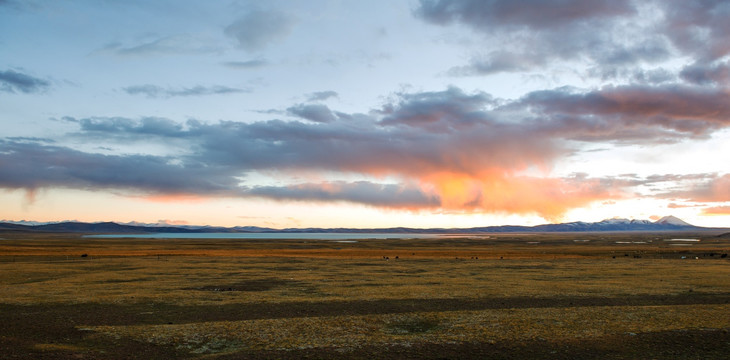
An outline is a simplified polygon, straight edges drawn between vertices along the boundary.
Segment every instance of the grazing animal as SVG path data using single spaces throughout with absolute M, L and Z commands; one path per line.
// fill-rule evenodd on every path
M 84 257 L 88 257 L 88 254 L 82 254 L 81 257 L 83 258 Z
M 725 258 L 729 255 L 727 253 L 723 253 L 720 257 L 723 258 Z

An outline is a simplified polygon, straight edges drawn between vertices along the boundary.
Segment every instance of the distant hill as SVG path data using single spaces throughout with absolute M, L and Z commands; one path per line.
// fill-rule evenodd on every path
M 692 225 L 676 217 L 669 215 L 671 216 L 666 216 L 656 221 L 657 224 L 669 225 L 688 226 L 692 226 Z
M 162 226 L 127 225 L 111 222 L 90 223 L 76 222 L 67 222 L 32 225 L 5 222 L 0 224 L 0 231 L 64 232 L 73 233 L 97 233 L 120 234 L 147 233 L 267 233 L 275 232 L 280 233 L 415 233 L 443 233 L 460 234 L 534 232 L 605 232 L 628 231 L 685 231 L 706 229 L 692 225 L 672 216 L 668 216 L 654 222 L 647 220 L 609 219 L 598 222 L 575 222 L 529 226 L 510 225 L 466 228 L 408 228 L 404 227 L 359 229 L 355 228 L 301 228 L 277 229 L 251 226 L 226 228 L 222 227 Z M 730 236 L 730 232 L 721 236 Z
M 112 222 L 91 223 L 73 222 L 56 223 L 37 225 L 24 225 L 9 223 L 0 223 L 0 230 L 11 231 L 53 232 L 86 233 L 175 233 L 202 232 L 200 231 L 177 227 L 160 227 L 123 225 Z

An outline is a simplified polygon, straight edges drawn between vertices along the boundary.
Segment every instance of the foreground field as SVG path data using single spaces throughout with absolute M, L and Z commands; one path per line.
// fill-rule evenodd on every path
M 369 240 L 352 243 L 303 240 L 171 240 L 91 239 L 68 235 L 7 234 L 0 235 L 0 358 L 121 358 L 580 358 L 651 358 L 724 359 L 730 357 L 730 268 L 729 240 L 705 234 L 642 234 L 517 235 L 419 240 Z M 670 241 L 677 238 L 702 241 Z

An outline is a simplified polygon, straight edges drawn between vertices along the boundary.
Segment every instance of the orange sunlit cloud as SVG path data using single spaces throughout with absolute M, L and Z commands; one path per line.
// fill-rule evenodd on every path
M 709 207 L 702 210 L 702 215 L 707 215 L 711 216 L 716 215 L 730 215 L 730 206 L 717 206 L 715 207 Z
M 575 179 L 541 178 L 522 176 L 507 176 L 499 174 L 491 174 L 476 178 L 460 174 L 446 173 L 425 176 L 422 181 L 424 189 L 432 192 L 441 199 L 441 208 L 449 210 L 461 210 L 490 213 L 535 214 L 549 220 L 559 219 L 569 210 L 587 205 L 596 201 L 625 198 L 625 193 L 618 186 L 612 185 L 607 186 L 596 179 Z
M 300 184 L 278 187 L 259 187 L 252 190 L 248 196 L 260 197 L 279 200 L 292 200 L 308 202 L 326 202 L 337 201 L 357 203 L 382 209 L 392 209 L 416 212 L 443 212 L 536 215 L 552 221 L 560 219 L 569 210 L 585 206 L 597 201 L 616 200 L 628 197 L 622 182 L 606 182 L 601 180 L 581 177 L 563 178 L 546 178 L 510 175 L 504 172 L 496 172 L 484 173 L 480 176 L 445 171 L 423 175 L 416 180 L 411 180 L 401 184 L 380 184 L 367 181 L 349 182 L 338 181 Z

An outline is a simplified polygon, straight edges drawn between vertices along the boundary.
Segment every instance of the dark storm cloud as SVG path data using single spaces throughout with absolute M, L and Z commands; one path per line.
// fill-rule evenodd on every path
M 268 198 L 280 200 L 317 201 L 329 202 L 334 201 L 343 201 L 388 208 L 415 208 L 438 207 L 441 199 L 425 193 L 417 187 L 397 184 L 381 184 L 365 181 L 349 182 L 337 181 L 339 182 L 310 183 L 287 186 L 259 186 L 249 189 L 246 193 L 252 196 Z
M 730 62 L 722 62 L 714 65 L 697 64 L 689 65 L 683 68 L 679 75 L 687 82 L 700 85 L 717 85 L 726 87 L 730 87 Z
M 486 48 L 499 48 L 500 50 L 472 57 L 468 65 L 453 67 L 448 73 L 455 76 L 486 75 L 501 72 L 522 72 L 545 66 L 554 60 L 568 60 L 589 59 L 599 64 L 614 65 L 666 59 L 670 54 L 668 41 L 647 33 L 640 36 L 634 35 L 629 43 L 621 33 L 623 27 L 620 21 L 636 16 L 637 11 L 632 1 L 584 0 L 551 0 L 547 1 L 515 0 L 422 0 L 415 12 L 416 16 L 430 23 L 440 25 L 463 24 L 486 36 Z M 490 41 L 498 42 L 488 46 Z
M 730 34 L 730 22 L 727 21 L 730 16 L 730 3 L 723 0 L 699 0 L 693 1 L 670 0 L 657 2 L 663 7 L 666 19 L 663 25 L 663 29 L 675 46 L 685 53 L 694 55 L 702 62 L 708 63 L 724 56 L 730 54 L 730 43 L 726 40 Z
M 128 189 L 150 193 L 161 193 L 230 194 L 236 183 L 233 178 L 216 167 L 201 163 L 173 161 L 178 159 L 141 155 L 104 155 L 83 152 L 60 146 L 52 146 L 31 142 L 17 142 L 0 140 L 0 187 L 34 189 L 45 187 L 61 187 L 81 189 L 96 189 L 107 188 Z
M 151 98 L 166 98 L 182 96 L 194 96 L 217 95 L 223 94 L 246 93 L 251 91 L 247 89 L 234 88 L 225 86 L 205 86 L 199 85 L 189 88 L 181 88 L 177 89 L 169 88 L 164 88 L 159 86 L 148 84 L 136 85 L 123 88 L 125 92 L 131 95 L 144 95 Z
M 683 76 L 686 80 L 698 83 L 720 77 L 724 79 L 721 73 L 705 77 L 702 72 L 722 69 L 708 69 L 715 62 L 730 54 L 730 42 L 726 41 L 730 34 L 730 5 L 727 1 L 707 0 L 692 1 L 676 0 L 657 1 L 559 0 L 538 1 L 532 0 L 421 0 L 414 13 L 419 18 L 429 23 L 443 26 L 458 24 L 466 26 L 485 36 L 484 49 L 500 48 L 500 50 L 473 56 L 468 64 L 451 68 L 448 73 L 455 76 L 486 75 L 501 72 L 519 72 L 532 71 L 559 61 L 587 61 L 593 68 L 590 73 L 605 79 L 621 74 L 629 69 L 678 57 L 689 57 L 697 66 L 686 70 Z
M 315 122 L 326 123 L 331 122 L 336 120 L 336 118 L 332 111 L 325 105 L 319 104 L 299 104 L 294 106 L 287 109 L 287 112 L 292 115 L 299 117 L 303 119 L 308 120 Z
M 405 125 L 425 128 L 436 127 L 440 129 L 445 127 L 450 128 L 472 125 L 478 122 L 488 122 L 486 109 L 495 104 L 493 98 L 488 94 L 481 92 L 473 94 L 466 94 L 460 88 L 451 87 L 445 91 L 437 92 L 425 92 L 410 94 L 398 94 L 398 98 L 393 103 L 385 105 L 379 112 L 383 117 L 380 124 L 387 125 Z
M 532 92 L 511 106 L 526 107 L 547 120 L 546 127 L 555 129 L 555 135 L 563 134 L 570 138 L 587 141 L 627 141 L 636 143 L 673 141 L 688 138 L 704 138 L 716 130 L 730 126 L 730 94 L 721 90 L 679 85 L 668 85 L 664 86 L 629 86 L 609 87 L 587 92 L 574 92 L 567 88 Z
M 105 135 L 112 134 L 146 135 L 164 137 L 181 137 L 185 135 L 182 125 L 169 119 L 153 117 L 146 117 L 139 120 L 134 120 L 121 117 L 95 117 L 78 119 L 67 117 L 65 120 L 78 123 L 82 131 L 90 134 L 101 133 Z
M 225 28 L 224 33 L 229 36 L 237 40 L 239 47 L 248 51 L 257 51 L 263 49 L 271 43 L 283 39 L 290 33 L 295 22 L 293 18 L 284 13 L 276 11 L 272 11 L 254 10 L 241 17 L 237 20 Z
M 46 90 L 50 87 L 50 83 L 48 81 L 38 78 L 19 72 L 12 70 L 7 70 L 5 71 L 0 71 L 0 91 L 3 91 L 13 93 L 24 93 L 26 94 L 42 92 Z
M 332 91 L 322 91 L 318 92 L 314 92 L 307 95 L 307 101 L 313 102 L 316 101 L 323 101 L 331 98 L 335 98 L 339 96 L 338 92 Z
M 460 22 L 486 32 L 494 31 L 495 27 L 525 27 L 537 30 L 547 30 L 559 27 L 563 27 L 593 19 L 633 14 L 634 10 L 629 1 L 625 0 L 596 0 L 590 1 L 578 0 L 420 0 L 420 6 L 416 11 L 417 15 L 430 22 L 441 24 L 449 24 L 455 22 Z

